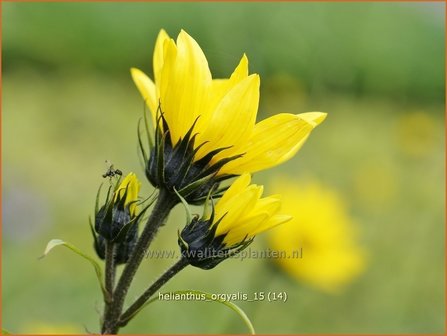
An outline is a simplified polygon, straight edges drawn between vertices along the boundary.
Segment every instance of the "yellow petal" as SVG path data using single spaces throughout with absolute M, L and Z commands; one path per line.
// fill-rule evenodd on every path
M 239 174 L 243 172 L 254 172 L 275 166 L 291 158 L 299 150 L 306 140 L 313 128 L 324 119 L 325 113 L 314 112 L 309 115 L 307 114 L 295 115 L 282 113 L 266 119 L 255 125 L 253 134 L 247 145 L 243 148 L 237 149 L 241 152 L 246 154 L 241 158 L 230 162 L 221 169 L 220 173 L 232 173 Z
M 154 79 L 157 84 L 160 80 L 160 75 L 161 71 L 164 61 L 164 44 L 166 40 L 167 42 L 170 38 L 166 32 L 166 31 L 162 29 L 158 34 L 154 50 L 153 59 L 153 63 Z
M 115 194 L 114 200 L 116 201 L 118 197 L 123 197 L 127 190 L 125 205 L 130 204 L 129 208 L 132 215 L 134 215 L 136 210 L 136 201 L 138 200 L 138 196 L 141 185 L 141 182 L 139 181 L 134 173 L 129 173 L 123 180 L 120 184 Z
M 273 195 L 265 198 L 259 199 L 251 211 L 246 211 L 236 220 L 238 224 L 234 224 L 223 242 L 229 243 L 235 241 L 236 243 L 241 241 L 245 238 L 251 238 L 260 233 L 284 222 L 289 220 L 291 217 L 287 215 L 277 215 L 278 212 L 281 206 L 280 195 Z
M 136 68 L 131 68 L 131 75 L 133 80 L 144 100 L 148 106 L 150 110 L 153 119 L 153 123 L 155 126 L 156 113 L 158 105 L 156 94 L 156 90 L 155 85 L 151 79 L 145 74 L 140 70 Z
M 257 235 L 268 230 L 285 223 L 288 222 L 293 219 L 293 217 L 289 215 L 278 214 L 271 217 L 256 228 L 252 233 L 253 236 Z
M 254 235 L 252 233 L 255 229 L 268 219 L 268 214 L 264 213 L 260 213 L 249 218 L 242 222 L 239 222 L 238 225 L 230 230 L 225 237 L 223 242 L 228 246 L 236 245 L 244 240 L 244 239 L 253 237 Z
M 242 80 L 248 77 L 248 59 L 244 53 L 239 63 L 231 75 L 229 79 L 213 79 L 212 84 L 212 90 L 214 87 L 213 93 L 219 101 L 231 88 Z
M 254 237 L 259 234 L 291 220 L 293 218 L 288 215 L 279 215 L 271 216 L 266 213 L 260 213 L 258 214 L 238 223 L 238 225 L 231 229 L 228 233 L 224 239 L 224 243 L 228 246 L 234 245 L 240 243 L 245 239 L 249 239 Z
M 208 141 L 201 149 L 197 155 L 198 159 L 213 149 L 238 145 L 238 147 L 246 143 L 253 130 L 256 118 L 259 100 L 259 90 L 260 80 L 258 75 L 251 75 L 240 82 L 229 91 L 217 106 L 210 119 L 204 133 L 198 136 L 198 143 Z M 213 158 L 213 163 L 222 158 L 231 155 L 229 150 L 224 150 Z
M 222 206 L 232 198 L 238 194 L 242 192 L 249 186 L 251 179 L 251 175 L 249 174 L 243 174 L 237 178 L 225 192 L 218 202 L 221 206 Z
M 245 78 L 248 76 L 248 59 L 245 53 L 244 53 L 238 65 L 232 74 L 230 78 L 230 82 L 236 83 Z
M 196 41 L 185 32 L 181 31 L 177 39 L 177 47 L 172 40 L 164 42 L 164 62 L 161 74 L 160 96 L 161 106 L 171 131 L 171 138 L 175 144 L 181 136 L 185 134 L 192 125 L 197 116 L 202 112 L 211 83 L 211 75 L 206 58 Z M 199 127 L 196 131 L 200 132 Z
M 226 202 L 222 204 L 218 201 L 215 207 L 215 220 L 222 219 L 218 226 L 216 231 L 216 235 L 220 235 L 229 231 L 237 225 L 238 219 L 242 216 L 244 212 L 249 212 L 251 211 L 262 194 L 263 190 L 263 186 L 251 185 L 244 191 L 236 195 Z
M 203 130 L 207 128 L 217 106 L 233 87 L 243 80 L 248 77 L 248 59 L 244 53 L 238 65 L 233 72 L 229 79 L 213 79 L 210 86 L 206 104 L 198 122 L 197 128 Z M 197 145 L 207 141 L 205 132 L 199 132 L 197 139 Z M 204 156 L 207 152 L 204 148 L 196 155 L 196 160 Z M 210 150 L 215 149 L 207 145 Z
M 278 212 L 280 210 L 281 206 L 281 199 L 280 195 L 271 195 L 271 196 L 260 199 L 253 210 L 253 212 L 258 213 L 266 213 L 270 215 L 271 216 Z
M 313 125 L 313 127 L 316 127 L 317 126 L 326 119 L 327 115 L 327 113 L 321 112 L 305 112 L 307 113 L 303 113 L 297 114 L 298 117 L 305 120 Z
M 160 98 L 161 104 L 161 108 L 164 114 L 165 118 L 170 118 L 169 113 L 170 110 L 166 108 L 167 102 L 165 97 L 165 93 L 173 86 L 170 82 L 170 78 L 174 71 L 175 63 L 177 55 L 177 47 L 173 39 L 169 39 L 164 42 L 163 49 L 163 56 L 164 60 L 163 65 L 161 69 L 160 78 L 157 82 L 157 87 L 159 91 Z M 171 131 L 172 133 L 172 129 L 176 125 L 170 125 Z
M 206 112 L 204 116 L 201 116 L 201 123 L 209 123 L 209 119 L 205 119 L 206 117 L 210 117 L 217 106 L 224 96 L 237 84 L 248 76 L 248 60 L 245 54 L 244 54 L 236 68 L 229 79 L 213 79 L 211 84 L 210 91 L 206 108 Z

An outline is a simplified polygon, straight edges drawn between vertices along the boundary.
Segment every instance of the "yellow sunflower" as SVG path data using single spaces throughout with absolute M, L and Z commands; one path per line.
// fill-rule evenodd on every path
M 230 77 L 226 79 L 213 79 L 204 53 L 195 40 L 182 30 L 175 41 L 169 37 L 165 31 L 161 29 L 156 42 L 153 59 L 154 82 L 139 69 L 131 68 L 131 76 L 150 109 L 154 127 L 159 130 L 158 147 L 163 142 L 164 158 L 157 148 L 151 150 L 152 168 L 149 162 L 145 173 L 155 187 L 180 190 L 190 184 L 208 176 L 231 176 L 263 170 L 277 165 L 291 158 L 299 149 L 308 137 L 311 131 L 325 119 L 326 113 L 310 112 L 298 114 L 281 113 L 256 123 L 259 100 L 260 75 L 248 73 L 248 59 L 244 54 L 238 65 Z M 188 169 L 179 173 L 179 169 L 185 157 L 188 157 Z M 179 152 L 182 147 L 181 155 L 175 153 Z

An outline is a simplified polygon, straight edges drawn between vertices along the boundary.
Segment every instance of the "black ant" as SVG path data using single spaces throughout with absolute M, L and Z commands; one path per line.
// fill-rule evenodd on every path
M 111 178 L 115 176 L 116 175 L 122 176 L 122 171 L 118 169 L 114 169 L 114 165 L 112 164 L 107 160 L 106 159 L 106 163 L 110 164 L 109 165 L 109 167 L 106 173 L 102 174 L 103 179 L 104 178 L 108 177 Z

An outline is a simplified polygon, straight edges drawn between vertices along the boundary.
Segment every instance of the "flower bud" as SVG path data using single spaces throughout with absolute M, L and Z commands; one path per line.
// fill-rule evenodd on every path
M 134 249 L 138 239 L 138 227 L 145 210 L 137 213 L 137 207 L 138 195 L 141 184 L 134 173 L 129 173 L 120 184 L 116 186 L 112 195 L 110 197 L 111 189 L 109 191 L 104 205 L 98 211 L 98 205 L 96 206 L 94 236 L 95 242 L 94 246 L 97 253 L 101 259 L 105 259 L 105 252 L 106 242 L 111 242 L 115 244 L 115 263 L 126 263 Z
M 291 220 L 290 216 L 278 214 L 280 207 L 279 197 L 274 195 L 262 198 L 263 186 L 250 185 L 250 174 L 242 174 L 230 187 L 216 204 L 209 217 L 205 213 L 200 220 L 197 216 L 191 220 L 179 234 L 178 241 L 183 257 L 187 259 L 191 265 L 204 269 L 211 269 L 224 260 L 246 248 L 253 240 L 256 235 L 275 226 Z
M 138 193 L 141 186 L 134 173 L 131 173 L 125 177 L 114 193 L 111 199 L 107 199 L 105 204 L 97 212 L 95 216 L 95 231 L 106 240 L 113 241 L 119 238 L 119 235 L 123 228 L 132 223 L 137 218 L 136 213 L 136 203 L 138 200 Z M 125 237 L 120 237 L 122 239 Z
M 127 262 L 130 256 L 134 249 L 138 239 L 138 223 L 131 226 L 124 238 L 120 243 L 116 243 L 115 255 L 115 263 L 119 264 L 123 264 Z M 98 236 L 95 242 L 94 246 L 95 250 L 99 257 L 103 260 L 105 259 L 105 250 L 106 240 L 102 236 Z

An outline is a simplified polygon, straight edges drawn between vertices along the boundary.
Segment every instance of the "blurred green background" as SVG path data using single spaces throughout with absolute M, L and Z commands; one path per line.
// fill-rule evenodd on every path
M 16 333 L 97 332 L 101 297 L 91 266 L 62 247 L 43 260 L 36 260 L 50 238 L 64 239 L 94 255 L 87 219 L 93 212 L 95 194 L 108 159 L 121 169 L 143 175 L 137 156 L 136 125 L 143 109 L 141 99 L 130 78 L 129 67 L 136 66 L 152 75 L 151 62 L 155 37 L 162 27 L 174 38 L 182 27 L 202 46 L 215 77 L 228 76 L 244 52 L 249 56 L 251 71 L 262 75 L 259 119 L 280 112 L 327 111 L 329 116 L 294 159 L 254 178 L 257 183 L 268 183 L 273 176 L 289 174 L 304 179 L 310 176 L 340 193 L 359 232 L 359 243 L 368 254 L 365 272 L 337 295 L 326 294 L 311 286 L 291 279 L 266 260 L 229 260 L 210 272 L 188 268 L 166 286 L 166 290 L 197 289 L 218 293 L 287 291 L 288 302 L 239 302 L 260 333 L 441 333 L 445 332 L 444 209 L 445 202 L 444 117 L 444 3 L 2 3 L 3 139 L 2 327 Z M 152 305 L 124 330 L 128 333 L 244 333 L 246 329 L 234 313 L 217 304 L 194 302 L 163 302 Z M 145 261 L 130 297 L 135 296 L 173 261 Z M 178 206 L 155 244 L 159 247 L 176 248 L 176 229 L 183 226 L 183 210 Z M 261 248 L 267 245 L 263 236 L 253 246 Z M 145 182 L 143 190 L 147 194 L 151 189 Z

